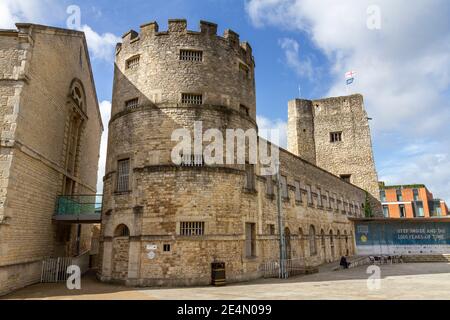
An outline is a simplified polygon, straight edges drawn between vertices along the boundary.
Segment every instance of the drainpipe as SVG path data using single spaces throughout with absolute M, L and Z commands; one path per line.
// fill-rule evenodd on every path
M 286 264 L 286 250 L 284 230 L 284 221 L 282 215 L 282 198 L 281 181 L 280 164 L 278 160 L 276 164 L 277 180 L 277 202 L 278 220 L 280 240 L 279 242 L 280 254 L 280 279 L 287 279 Z

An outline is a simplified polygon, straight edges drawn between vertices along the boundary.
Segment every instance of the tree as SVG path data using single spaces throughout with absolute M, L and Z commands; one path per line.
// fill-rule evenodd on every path
M 366 190 L 365 194 L 366 193 L 364 208 L 365 213 L 365 217 L 368 218 L 373 218 L 374 216 L 372 209 L 371 202 L 370 204 L 369 198 L 369 194 Z

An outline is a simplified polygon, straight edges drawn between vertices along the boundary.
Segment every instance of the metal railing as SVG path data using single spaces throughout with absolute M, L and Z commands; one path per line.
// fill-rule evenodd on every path
M 89 257 L 90 259 L 89 251 L 88 251 L 76 257 L 63 257 L 53 258 L 47 259 L 42 262 L 41 279 L 41 283 L 56 283 L 66 281 L 70 275 L 67 271 L 68 267 L 74 265 L 79 267 L 81 271 L 81 274 L 83 274 L 89 270 Z
M 71 195 L 69 196 L 58 196 L 57 198 L 55 211 L 54 218 L 56 220 L 77 221 L 81 221 L 85 220 L 89 221 L 94 220 L 101 220 L 102 201 L 103 195 Z
M 281 262 L 278 260 L 273 260 L 265 262 L 260 265 L 260 270 L 263 274 L 265 278 L 283 278 L 283 275 L 281 273 L 281 264 L 283 262 L 285 272 L 287 277 L 295 276 L 298 275 L 305 274 L 306 268 L 304 259 L 286 259 Z

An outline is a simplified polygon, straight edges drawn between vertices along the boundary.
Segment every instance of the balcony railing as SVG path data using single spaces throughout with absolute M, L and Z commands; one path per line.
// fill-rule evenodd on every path
M 103 195 L 72 195 L 70 196 L 58 196 L 57 199 L 55 212 L 53 220 L 78 223 L 97 223 L 101 221 L 102 201 Z

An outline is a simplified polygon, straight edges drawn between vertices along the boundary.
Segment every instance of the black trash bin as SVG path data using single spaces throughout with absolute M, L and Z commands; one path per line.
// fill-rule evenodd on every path
M 212 264 L 212 285 L 215 286 L 225 286 L 226 284 L 226 276 L 225 263 L 221 262 L 215 262 L 213 263 Z

